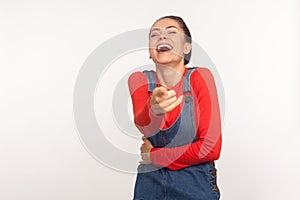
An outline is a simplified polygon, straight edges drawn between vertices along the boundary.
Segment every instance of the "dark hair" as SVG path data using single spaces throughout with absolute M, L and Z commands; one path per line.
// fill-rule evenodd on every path
M 180 26 L 180 28 L 182 28 L 184 32 L 185 36 L 186 43 L 187 42 L 191 44 L 192 43 L 192 39 L 191 34 L 188 27 L 187 26 L 182 18 L 177 16 L 169 15 L 170 16 L 165 16 L 160 18 L 154 22 L 155 24 L 158 20 L 159 21 L 163 19 L 166 19 L 167 18 L 175 20 Z M 188 64 L 190 60 L 192 51 L 192 48 L 188 54 L 184 54 L 184 65 Z

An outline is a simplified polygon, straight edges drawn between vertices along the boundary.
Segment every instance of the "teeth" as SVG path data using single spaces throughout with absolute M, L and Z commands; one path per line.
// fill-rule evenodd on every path
M 167 44 L 162 44 L 158 46 L 157 49 L 159 51 L 167 51 L 172 49 L 172 46 L 171 46 Z

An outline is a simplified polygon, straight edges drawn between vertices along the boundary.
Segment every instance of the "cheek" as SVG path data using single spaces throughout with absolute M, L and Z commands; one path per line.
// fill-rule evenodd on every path
M 157 56 L 156 54 L 156 52 L 157 54 L 156 49 L 152 48 L 149 48 L 148 52 L 149 50 L 149 54 L 150 60 L 151 58 L 154 62 L 155 61 Z
M 183 55 L 184 49 L 184 44 L 182 43 L 177 43 L 177 44 L 174 50 L 176 53 L 176 54 L 181 55 Z
M 185 40 L 181 37 L 174 37 L 173 40 L 175 44 L 175 48 L 176 52 L 181 54 L 184 50 L 184 48 Z
M 150 47 L 150 44 L 149 46 L 149 54 L 151 55 L 155 54 L 156 50 L 155 48 Z
M 154 40 L 150 40 L 148 44 L 149 44 L 149 49 L 156 49 L 156 44 L 155 46 L 156 42 Z

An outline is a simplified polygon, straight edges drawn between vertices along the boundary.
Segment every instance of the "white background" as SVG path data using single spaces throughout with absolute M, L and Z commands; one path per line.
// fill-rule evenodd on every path
M 68 200 L 131 199 L 135 175 L 116 172 L 101 165 L 84 149 L 76 132 L 72 109 L 74 84 L 81 66 L 90 53 L 104 41 L 117 34 L 139 28 L 149 27 L 157 18 L 167 14 L 175 14 L 183 17 L 191 30 L 194 40 L 202 46 L 215 63 L 222 79 L 226 97 L 226 114 L 223 126 L 223 146 L 221 158 L 217 162 L 219 184 L 223 200 L 266 200 L 297 199 L 300 162 L 299 157 L 300 109 L 300 2 L 296 0 L 267 0 L 243 1 L 239 0 L 161 1 L 82 1 L 5 1 L 1 0 L 0 5 L 0 87 L 1 91 L 0 106 L 0 199 L 7 200 Z

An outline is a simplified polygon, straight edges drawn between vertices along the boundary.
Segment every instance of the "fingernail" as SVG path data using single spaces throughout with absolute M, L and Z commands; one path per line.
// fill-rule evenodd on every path
M 181 95 L 178 99 L 179 102 L 181 102 L 183 98 L 183 95 Z
M 177 93 L 173 90 L 170 90 L 171 94 L 174 95 Z

